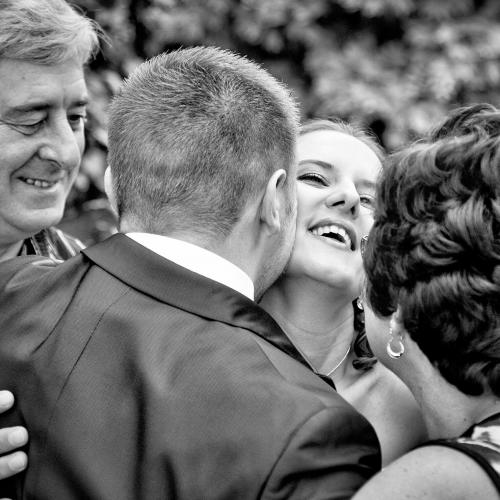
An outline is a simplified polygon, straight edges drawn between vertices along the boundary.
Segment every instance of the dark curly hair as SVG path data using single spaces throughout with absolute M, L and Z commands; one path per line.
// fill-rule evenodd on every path
M 444 138 L 462 136 L 470 134 L 475 134 L 479 137 L 492 137 L 500 133 L 500 110 L 488 103 L 480 103 L 458 108 L 450 112 L 443 122 L 433 129 L 424 140 L 432 142 Z
M 500 130 L 497 110 L 491 109 L 485 114 L 483 108 L 472 113 L 466 107 L 447 121 L 447 128 L 437 129 L 426 139 L 390 156 L 385 165 L 378 188 L 375 220 L 364 255 L 364 263 L 367 276 L 367 298 L 375 313 L 381 316 L 389 316 L 399 307 L 405 329 L 446 380 L 467 394 L 476 396 L 490 391 L 500 397 Z

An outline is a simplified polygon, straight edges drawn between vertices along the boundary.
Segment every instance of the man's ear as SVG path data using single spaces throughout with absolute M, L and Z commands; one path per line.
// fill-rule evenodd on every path
M 260 219 L 269 229 L 273 233 L 281 230 L 282 219 L 283 209 L 282 211 L 283 193 L 281 193 L 281 187 L 285 181 L 287 175 L 284 169 L 279 169 L 273 173 L 268 182 L 265 191 L 261 204 Z
M 105 192 L 107 196 L 112 209 L 117 215 L 117 208 L 116 199 L 114 193 L 111 170 L 109 166 L 107 166 L 104 176 L 104 186 Z

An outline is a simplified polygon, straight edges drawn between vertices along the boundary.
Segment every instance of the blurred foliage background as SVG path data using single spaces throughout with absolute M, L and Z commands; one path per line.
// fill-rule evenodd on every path
M 107 35 L 100 54 L 89 66 L 87 80 L 91 97 L 87 130 L 87 147 L 80 174 L 70 197 L 62 228 L 89 243 L 102 239 L 113 230 L 114 223 L 103 194 L 103 174 L 106 163 L 106 147 L 107 105 L 122 81 L 141 61 L 162 51 L 199 44 L 220 46 L 248 55 L 293 89 L 302 107 L 303 117 L 338 117 L 370 127 L 389 151 L 420 135 L 455 106 L 482 101 L 500 105 L 500 1 L 494 0 L 72 0 L 89 16 L 99 23 Z

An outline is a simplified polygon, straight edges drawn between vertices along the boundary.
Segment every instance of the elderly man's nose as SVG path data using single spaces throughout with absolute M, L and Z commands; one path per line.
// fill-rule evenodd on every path
M 78 139 L 67 120 L 56 124 L 48 130 L 44 141 L 39 150 L 39 155 L 42 159 L 51 161 L 56 163 L 63 168 L 74 168 L 78 166 L 81 160 L 81 150 L 79 144 Z

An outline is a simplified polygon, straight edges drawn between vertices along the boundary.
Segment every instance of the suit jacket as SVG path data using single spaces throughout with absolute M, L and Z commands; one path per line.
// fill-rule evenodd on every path
M 313 373 L 275 322 L 258 305 L 232 289 L 191 272 L 155 254 L 125 236 L 118 234 L 60 265 L 30 257 L 9 260 L 0 266 L 0 387 L 11 390 L 18 400 L 15 409 L 0 417 L 0 426 L 25 424 L 30 432 L 29 465 L 26 475 L 0 483 L 0 493 L 27 499 L 51 500 L 264 499 L 326 499 L 349 498 L 380 466 L 379 444 L 371 426 L 323 380 Z

